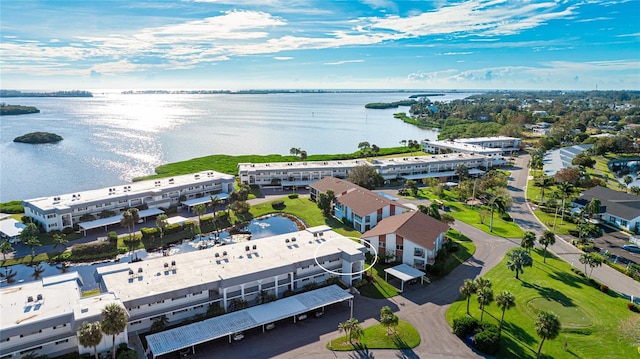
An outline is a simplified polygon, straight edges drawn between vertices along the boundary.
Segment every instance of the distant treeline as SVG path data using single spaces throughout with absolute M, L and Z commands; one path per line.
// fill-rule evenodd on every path
M 275 94 L 316 93 L 320 94 L 327 93 L 395 93 L 416 92 L 413 90 L 410 91 L 406 90 L 324 90 L 320 89 L 306 90 L 302 89 L 296 90 L 276 89 L 274 90 L 240 90 L 236 91 L 224 90 L 129 90 L 121 92 L 123 94 Z M 445 94 L 433 94 L 429 95 L 412 95 L 417 97 L 426 96 L 441 96 Z
M 12 105 L 7 105 L 3 103 L 0 106 L 0 116 L 9 115 L 16 115 L 27 114 L 38 113 L 41 111 L 35 107 L 30 106 Z
M 440 96 L 444 96 L 446 94 L 442 93 L 428 93 L 426 94 L 415 94 L 408 97 L 411 98 L 428 97 Z
M 91 92 L 79 90 L 64 91 L 44 92 L 24 92 L 16 90 L 0 90 L 0 97 L 93 97 L 93 94 Z
M 365 108 L 374 109 L 380 109 L 397 108 L 400 106 L 411 106 L 417 103 L 417 101 L 415 100 L 400 100 L 402 101 L 398 101 L 389 103 L 370 103 L 365 105 Z

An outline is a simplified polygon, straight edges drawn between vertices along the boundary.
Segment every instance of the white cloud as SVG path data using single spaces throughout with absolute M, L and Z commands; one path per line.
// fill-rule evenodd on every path
M 341 65 L 351 63 L 361 63 L 365 61 L 361 59 L 357 60 L 348 60 L 333 62 L 329 62 L 323 64 L 325 65 Z
M 292 57 L 276 56 L 274 57 L 272 57 L 276 60 L 281 61 L 291 60 L 294 58 Z

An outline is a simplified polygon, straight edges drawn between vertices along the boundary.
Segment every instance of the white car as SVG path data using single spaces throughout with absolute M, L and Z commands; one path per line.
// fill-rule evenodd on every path
M 275 328 L 275 323 L 269 323 L 265 325 L 265 329 L 267 330 L 271 330 Z
M 232 337 L 234 341 L 239 341 L 243 339 L 244 338 L 244 334 L 241 332 L 240 332 L 233 334 L 233 336 Z

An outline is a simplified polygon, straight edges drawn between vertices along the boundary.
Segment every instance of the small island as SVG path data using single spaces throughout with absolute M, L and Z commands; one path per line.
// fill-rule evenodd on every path
M 16 115 L 29 114 L 38 113 L 41 111 L 35 107 L 31 106 L 9 105 L 2 103 L 0 106 L 0 116 L 11 115 Z
M 389 103 L 370 103 L 365 105 L 365 108 L 374 109 L 380 109 L 397 108 L 400 106 L 411 106 L 417 103 L 417 101 L 415 100 L 400 100 L 402 101 L 398 101 Z
M 30 133 L 14 138 L 14 142 L 34 144 L 56 143 L 64 139 L 57 134 L 45 132 L 34 132 Z

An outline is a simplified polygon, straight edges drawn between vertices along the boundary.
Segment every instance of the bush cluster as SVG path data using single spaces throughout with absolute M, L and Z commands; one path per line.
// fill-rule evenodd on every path
M 475 333 L 476 329 L 478 328 L 480 324 L 478 320 L 472 317 L 466 315 L 461 317 L 455 318 L 453 322 L 453 331 L 459 338 L 464 339 L 467 335 L 471 335 Z
M 288 198 L 291 199 L 295 199 L 299 197 L 300 196 L 296 193 L 292 193 L 288 195 Z
M 154 227 L 152 228 L 145 227 L 141 228 L 142 239 L 145 240 L 154 238 L 157 236 L 159 236 L 159 229 Z
M 284 209 L 285 207 L 284 201 L 280 200 L 272 202 L 272 208 L 278 210 Z
M 116 243 L 109 241 L 104 242 L 98 242 L 82 244 L 77 244 L 73 246 L 71 251 L 73 256 L 91 256 L 111 252 L 116 250 Z
M 482 323 L 480 330 L 478 330 L 474 337 L 474 346 L 481 352 L 486 354 L 493 355 L 498 352 L 499 348 L 500 335 L 497 326 L 493 324 L 487 323 Z
M 634 312 L 639 313 L 640 313 L 640 306 L 632 302 L 628 302 L 627 305 L 628 309 Z

